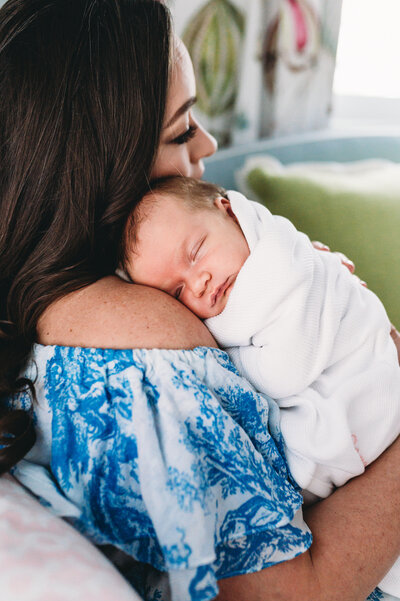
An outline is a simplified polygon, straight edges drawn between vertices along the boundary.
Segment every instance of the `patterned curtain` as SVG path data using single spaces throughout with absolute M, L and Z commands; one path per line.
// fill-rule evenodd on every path
M 332 88 L 342 0 L 189 0 L 170 0 L 169 5 L 174 16 L 177 32 L 184 40 L 192 57 L 196 75 L 198 92 L 197 115 L 217 138 L 221 146 L 244 143 L 261 137 L 276 136 L 326 127 L 331 107 Z

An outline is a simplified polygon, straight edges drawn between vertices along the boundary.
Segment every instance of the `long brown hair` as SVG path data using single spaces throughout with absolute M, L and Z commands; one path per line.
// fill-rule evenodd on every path
M 12 400 L 19 391 L 28 389 L 34 399 L 33 383 L 19 377 L 35 340 L 37 321 L 45 309 L 58 298 L 114 272 L 121 255 L 122 232 L 128 216 L 148 187 L 147 179 L 153 164 L 163 122 L 168 84 L 171 31 L 168 9 L 159 0 L 9 0 L 0 10 L 0 473 L 7 470 L 26 454 L 35 440 L 31 414 L 12 408 Z

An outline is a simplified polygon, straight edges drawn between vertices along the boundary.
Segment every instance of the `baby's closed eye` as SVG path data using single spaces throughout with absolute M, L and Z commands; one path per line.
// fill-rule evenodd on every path
M 192 251 L 190 259 L 192 262 L 195 261 L 199 253 L 200 249 L 201 249 L 206 238 L 206 236 L 203 236 L 195 245 Z
M 183 286 L 179 286 L 171 295 L 175 297 L 175 298 L 179 300 L 181 294 L 183 289 Z

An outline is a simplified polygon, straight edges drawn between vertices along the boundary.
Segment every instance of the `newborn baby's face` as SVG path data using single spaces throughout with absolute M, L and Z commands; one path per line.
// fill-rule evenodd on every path
M 215 202 L 215 208 L 194 210 L 186 206 L 182 201 L 171 196 L 164 195 L 151 204 L 149 200 L 144 211 L 145 217 L 139 225 L 136 248 L 129 255 L 127 269 L 130 276 L 135 283 L 143 284 L 158 288 L 178 299 L 203 320 L 221 313 L 225 306 L 239 271 L 249 255 L 248 245 L 232 211 L 228 200 L 220 198 Z

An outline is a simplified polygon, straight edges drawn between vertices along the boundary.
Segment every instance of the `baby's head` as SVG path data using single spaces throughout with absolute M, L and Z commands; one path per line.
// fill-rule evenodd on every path
M 224 190 L 210 183 L 190 178 L 172 177 L 159 180 L 139 204 L 127 226 L 125 235 L 126 245 L 124 268 L 134 282 L 158 288 L 177 298 L 202 319 L 209 318 L 222 312 L 238 274 L 249 253 L 248 245 L 230 205 Z

